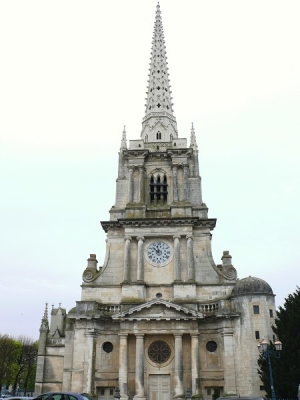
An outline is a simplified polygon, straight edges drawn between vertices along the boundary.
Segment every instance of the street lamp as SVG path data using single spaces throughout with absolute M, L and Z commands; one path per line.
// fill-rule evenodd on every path
M 274 388 L 272 369 L 271 362 L 271 357 L 275 357 L 275 358 L 279 359 L 281 354 L 282 348 L 282 344 L 279 340 L 275 341 L 274 346 L 275 344 L 275 350 L 271 349 L 270 346 L 267 341 L 263 339 L 258 345 L 258 349 L 263 358 L 268 361 L 268 365 L 270 378 L 271 394 L 271 396 L 272 400 L 276 400 L 276 398 Z

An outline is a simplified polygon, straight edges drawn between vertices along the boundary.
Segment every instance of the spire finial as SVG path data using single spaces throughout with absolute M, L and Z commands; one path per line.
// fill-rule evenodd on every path
M 127 149 L 126 131 L 125 126 L 124 124 L 124 128 L 122 133 L 122 137 L 120 149 Z
M 194 131 L 193 121 L 192 123 L 191 130 L 190 143 L 190 147 L 194 149 L 195 150 L 199 149 L 198 148 L 196 140 L 195 129 Z

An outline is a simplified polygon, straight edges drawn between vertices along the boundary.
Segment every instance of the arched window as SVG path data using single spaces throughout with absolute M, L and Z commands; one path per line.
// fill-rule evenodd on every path
M 161 140 L 161 133 L 159 130 L 156 135 L 156 139 L 159 140 Z
M 167 183 L 167 179 L 166 175 L 164 175 L 162 187 L 162 190 L 161 190 L 164 202 L 166 203 L 167 201 L 167 185 L 168 187 Z
M 155 194 L 154 190 L 155 186 L 154 182 L 154 178 L 155 177 L 151 176 L 150 181 L 150 202 L 152 203 L 154 200 L 154 192 Z
M 149 188 L 150 200 L 151 204 L 156 205 L 160 205 L 165 204 L 167 203 L 168 187 L 167 181 L 167 177 L 164 173 L 163 177 L 159 174 L 155 176 L 151 175 L 150 180 Z

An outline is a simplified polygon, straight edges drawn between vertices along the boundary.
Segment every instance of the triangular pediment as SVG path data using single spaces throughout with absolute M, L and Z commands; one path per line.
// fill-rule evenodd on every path
M 204 316 L 201 312 L 195 311 L 174 303 L 160 299 L 155 299 L 150 301 L 131 308 L 118 314 L 114 314 L 112 318 L 116 320 L 188 320 L 192 319 L 193 320 L 197 319 L 204 318 Z

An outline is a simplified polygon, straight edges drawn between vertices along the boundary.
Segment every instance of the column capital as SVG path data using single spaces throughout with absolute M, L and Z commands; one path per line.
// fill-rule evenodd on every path
M 128 333 L 122 332 L 121 332 L 117 334 L 119 335 L 119 336 L 124 338 L 128 337 Z
M 179 234 L 173 236 L 174 241 L 176 239 L 180 239 L 181 237 L 181 235 L 177 235 Z
M 183 333 L 174 332 L 176 333 L 173 334 L 175 338 L 178 337 L 182 337 L 183 335 Z
M 221 336 L 223 337 L 228 336 L 233 336 L 234 330 L 231 328 L 227 328 L 225 329 L 221 332 Z
M 142 236 L 138 236 L 136 237 L 137 241 L 141 241 L 139 240 L 143 241 L 146 239 Z
M 193 235 L 192 234 L 189 234 L 187 235 L 186 236 L 187 241 L 189 239 L 193 240 Z
M 145 335 L 142 333 L 136 333 L 135 336 L 137 338 L 144 338 Z
M 195 338 L 198 339 L 199 337 L 199 333 L 190 333 L 191 338 Z
M 85 332 L 85 336 L 88 337 L 95 337 L 97 333 L 94 329 L 93 331 L 91 331 Z
M 132 241 L 132 237 L 130 236 L 125 236 L 124 239 L 124 241 L 128 241 L 127 240 L 131 242 Z

